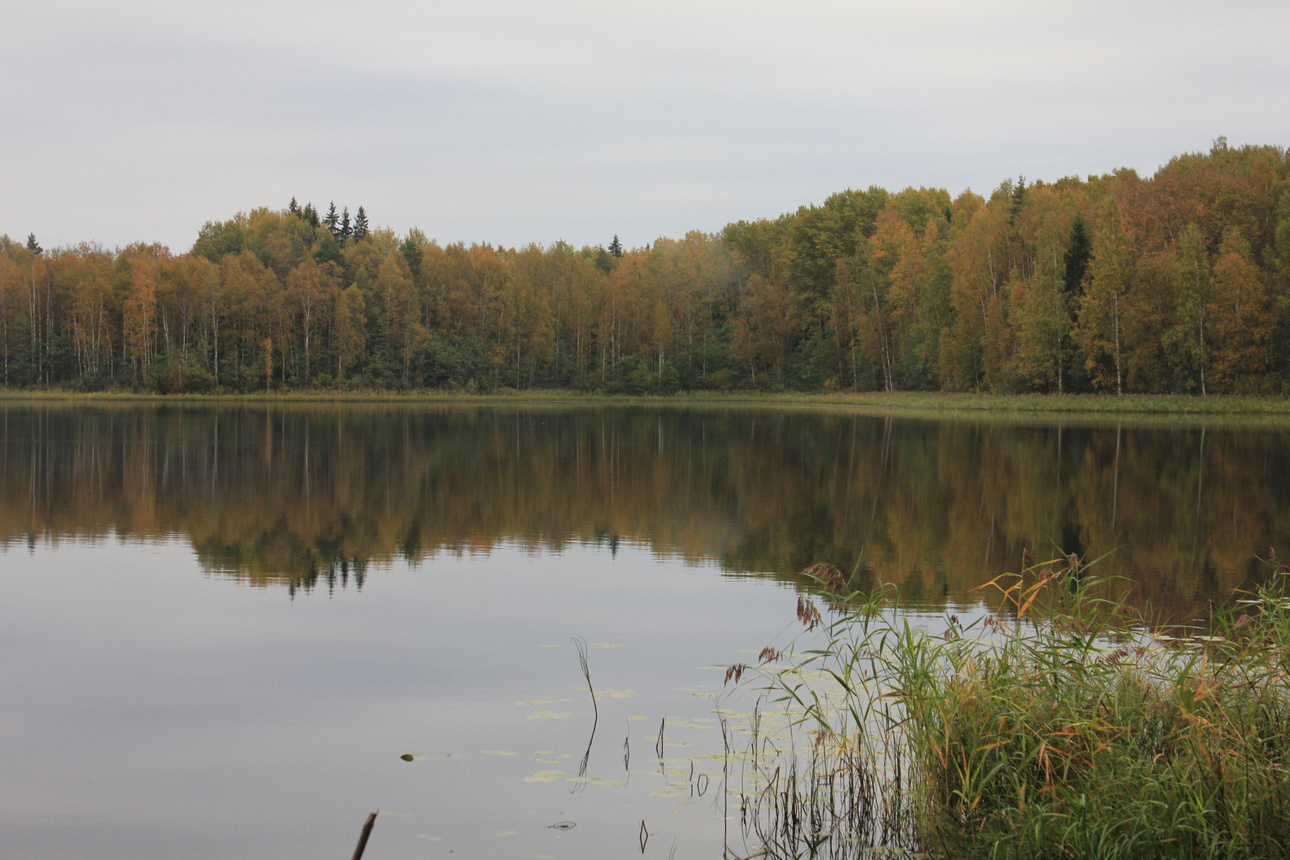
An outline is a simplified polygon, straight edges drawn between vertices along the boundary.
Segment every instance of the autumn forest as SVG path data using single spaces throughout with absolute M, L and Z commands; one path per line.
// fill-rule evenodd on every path
M 640 394 L 696 390 L 829 390 L 1283 394 L 1290 390 L 1290 156 L 1274 145 L 1231 147 L 1220 137 L 1208 153 L 1177 156 L 1147 179 L 1130 170 L 1053 182 L 1004 181 L 989 197 L 927 188 L 848 190 L 775 219 L 733 222 L 716 234 L 695 233 L 625 249 L 616 238 L 605 247 L 440 245 L 415 228 L 404 236 L 369 226 L 366 211 L 320 214 L 311 203 L 258 209 L 206 225 L 185 254 L 141 242 L 112 252 L 92 244 L 43 250 L 34 234 L 25 242 L 0 236 L 0 380 L 4 387 L 162 392 L 248 392 L 317 388 L 490 390 L 545 388 Z

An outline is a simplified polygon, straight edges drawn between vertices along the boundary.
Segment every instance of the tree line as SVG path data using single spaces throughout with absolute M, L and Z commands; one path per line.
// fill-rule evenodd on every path
M 989 197 L 930 188 L 847 190 L 778 218 L 731 223 L 715 235 L 696 232 L 627 250 L 615 236 L 609 247 L 440 245 L 415 228 L 403 236 L 369 226 L 366 211 L 319 214 L 312 204 L 259 209 L 205 225 L 186 254 L 142 242 L 112 251 L 90 244 L 49 250 L 0 235 L 0 384 L 10 388 L 120 389 L 164 392 L 242 392 L 307 388 L 436 389 L 561 388 L 623 393 L 663 393 L 684 390 L 920 390 L 1017 392 L 1284 393 L 1290 390 L 1290 157 L 1276 146 L 1231 147 L 1220 137 L 1209 152 L 1177 156 L 1147 179 L 1130 170 L 1053 182 L 1004 181 Z

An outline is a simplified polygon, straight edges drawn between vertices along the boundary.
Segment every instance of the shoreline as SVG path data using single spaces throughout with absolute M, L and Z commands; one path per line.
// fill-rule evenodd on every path
M 298 390 L 279 392 L 211 394 L 160 394 L 125 392 L 76 392 L 52 390 L 0 390 L 0 404 L 38 403 L 123 404 L 259 404 L 520 405 L 622 405 L 779 406 L 848 408 L 894 414 L 999 413 L 1017 416 L 1036 415 L 1173 417 L 1177 416 L 1290 417 L 1290 398 L 1247 396 L 1052 394 L 999 395 L 975 393 L 878 392 L 846 393 L 685 392 L 671 395 L 620 395 L 561 390 L 504 391 L 484 394 L 436 390 L 400 392 L 324 390 Z

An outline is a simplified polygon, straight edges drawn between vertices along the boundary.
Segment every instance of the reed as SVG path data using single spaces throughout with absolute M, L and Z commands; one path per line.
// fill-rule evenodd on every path
M 1266 584 L 1214 613 L 1206 631 L 1152 632 L 1074 557 L 1049 561 L 993 582 L 1006 611 L 966 627 L 953 618 L 942 635 L 912 625 L 877 598 L 850 610 L 828 627 L 827 642 L 791 666 L 764 673 L 775 698 L 795 711 L 796 738 L 755 763 L 769 787 L 746 800 L 750 823 L 768 857 L 864 856 L 878 850 L 947 858 L 1277 858 L 1290 856 L 1290 604 L 1287 570 L 1273 556 Z

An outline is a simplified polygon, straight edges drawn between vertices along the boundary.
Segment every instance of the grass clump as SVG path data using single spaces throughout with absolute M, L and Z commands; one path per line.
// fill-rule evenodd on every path
M 805 662 L 770 676 L 780 698 L 796 707 L 812 738 L 810 775 L 796 777 L 797 804 L 819 810 L 820 787 L 839 777 L 868 787 L 860 828 L 854 804 L 840 816 L 817 810 L 816 821 L 796 835 L 777 822 L 764 821 L 759 831 L 768 856 L 861 856 L 879 847 L 944 858 L 1278 858 L 1290 856 L 1290 604 L 1285 569 L 1276 563 L 1267 584 L 1215 615 L 1208 634 L 1174 637 L 1152 633 L 1126 612 L 1123 603 L 1094 595 L 1106 591 L 1073 556 L 995 581 L 1005 612 L 964 627 L 952 619 L 943 634 L 914 626 L 874 601 L 832 624 L 826 646 L 805 654 Z M 785 808 L 788 789 L 780 785 L 776 808 Z M 829 683 L 805 682 L 810 667 Z

